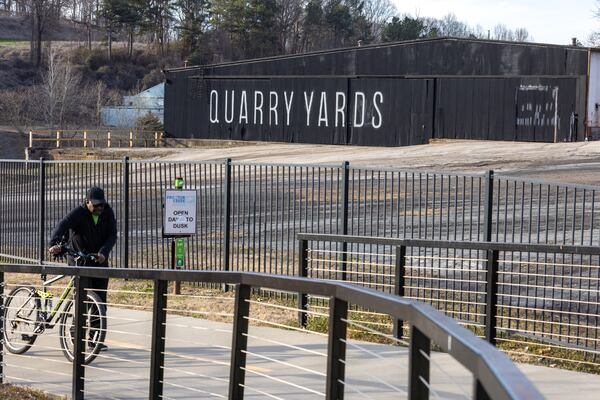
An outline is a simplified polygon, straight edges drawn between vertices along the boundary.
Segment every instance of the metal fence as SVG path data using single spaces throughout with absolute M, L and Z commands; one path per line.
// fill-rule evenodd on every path
M 600 368 L 599 302 L 600 286 L 600 248 L 585 246 L 526 244 L 378 238 L 311 234 L 299 234 L 302 261 L 299 276 L 350 282 L 427 303 L 451 317 L 508 353 L 524 360 L 543 360 L 547 363 L 579 365 L 580 369 L 598 372 Z M 298 306 L 302 309 L 319 309 L 324 304 L 304 298 Z M 371 315 L 371 323 L 386 326 L 391 333 L 392 321 L 383 324 Z M 333 243 L 346 243 L 345 252 L 337 251 Z M 396 336 L 402 337 L 402 330 L 395 325 Z
M 165 189 L 171 188 L 175 177 L 182 176 L 188 188 L 198 192 L 198 234 L 186 240 L 186 269 L 234 270 L 294 274 L 297 260 L 296 233 L 304 232 L 361 235 L 384 237 L 449 240 L 588 245 L 600 244 L 600 219 L 597 215 L 597 187 L 529 180 L 492 174 L 463 174 L 407 171 L 396 169 L 352 167 L 347 163 L 340 165 L 308 165 L 264 164 L 233 162 L 188 162 L 132 161 L 125 159 L 121 161 L 0 161 L 0 254 L 42 261 L 51 230 L 68 210 L 82 203 L 87 188 L 92 185 L 103 186 L 119 221 L 119 242 L 113 254 L 113 265 L 125 267 L 131 264 L 141 268 L 166 268 L 169 264 L 169 241 L 162 238 L 162 203 Z
M 111 257 L 112 267 L 156 269 L 172 268 L 169 239 L 162 238 L 162 203 L 165 189 L 171 188 L 176 176 L 184 177 L 187 188 L 197 190 L 198 234 L 186 239 L 185 270 L 244 271 L 297 275 L 301 251 L 295 238 L 300 232 L 410 239 L 525 243 L 596 246 L 600 241 L 600 219 L 597 215 L 597 187 L 529 180 L 492 174 L 453 174 L 355 167 L 348 165 L 305 165 L 211 162 L 123 161 L 0 161 L 0 262 L 38 264 L 44 261 L 52 228 L 72 208 L 82 203 L 87 188 L 95 184 L 104 187 L 119 222 L 119 239 Z M 563 251 L 539 250 L 502 252 L 498 262 L 498 320 L 499 340 L 504 340 L 506 351 L 525 353 L 541 340 L 545 346 L 569 347 L 582 356 L 572 358 L 554 352 L 550 357 L 566 359 L 597 368 L 600 337 L 597 328 L 600 259 L 597 252 L 567 254 Z M 489 293 L 485 272 L 488 247 L 460 247 L 411 249 L 406 256 L 408 265 L 416 266 L 407 273 L 406 295 L 431 303 L 483 336 L 486 300 Z M 314 276 L 358 283 L 390 293 L 396 285 L 395 252 L 368 243 L 358 249 L 341 240 L 328 243 L 325 250 L 340 257 L 344 265 L 369 265 L 357 271 L 349 267 L 341 272 L 315 257 Z
M 73 300 L 74 337 L 71 376 L 71 393 L 74 400 L 98 394 L 103 398 L 111 398 L 111 387 L 126 383 L 118 397 L 135 390 L 135 398 L 146 397 L 152 399 L 179 397 L 163 390 L 174 387 L 187 390 L 189 394 L 242 400 L 248 392 L 271 398 L 312 398 L 343 399 L 345 392 L 353 391 L 364 396 L 365 391 L 376 397 L 392 388 L 397 392 L 407 394 L 409 399 L 440 397 L 430 376 L 431 366 L 441 367 L 431 350 L 434 345 L 448 354 L 468 375 L 464 381 L 468 388 L 462 388 L 461 397 L 480 399 L 543 399 L 539 392 L 508 358 L 427 305 L 351 285 L 310 279 L 247 273 L 225 272 L 89 268 L 0 264 L 0 298 L 5 300 L 5 273 L 48 274 L 75 276 L 76 287 Z M 140 370 L 133 367 L 135 363 L 147 365 L 148 354 L 112 350 L 114 354 L 98 356 L 100 360 L 88 365 L 83 364 L 86 351 L 86 286 L 91 277 L 138 279 L 154 282 L 151 311 L 140 316 L 146 321 L 151 316 L 149 369 L 145 369 L 146 377 L 139 376 Z M 172 364 L 173 349 L 166 351 L 166 342 L 173 332 L 167 330 L 174 321 L 166 318 L 174 309 L 167 291 L 169 281 L 235 285 L 235 302 L 232 316 L 231 347 L 223 347 L 230 355 L 229 363 L 219 362 L 219 370 L 228 367 L 229 372 L 227 380 L 210 374 L 216 372 L 207 359 L 186 354 L 187 363 Z M 280 352 L 261 354 L 262 346 L 249 345 L 249 326 L 253 323 L 256 303 L 251 297 L 252 288 L 262 288 L 326 297 L 330 300 L 326 333 L 327 343 L 325 357 L 320 357 L 322 351 L 308 350 L 317 363 L 310 368 L 303 368 L 281 359 Z M 408 370 L 404 373 L 407 385 L 399 383 L 404 377 L 396 375 L 389 377 L 381 371 L 376 386 L 364 378 L 355 384 L 347 374 L 355 365 L 364 366 L 375 353 L 347 340 L 347 333 L 352 325 L 347 313 L 352 305 L 368 308 L 406 322 L 410 327 L 409 351 L 407 355 Z M 9 354 L 0 360 L 0 380 L 19 381 L 15 373 L 19 368 L 32 370 L 32 361 L 40 364 L 52 359 L 47 348 L 42 347 L 43 353 L 30 358 Z M 270 376 L 269 370 L 248 366 L 246 358 L 274 362 L 287 371 L 283 379 Z M 121 335 L 127 335 L 125 321 L 139 323 L 133 311 L 123 319 L 114 310 L 107 315 L 116 322 Z M 123 382 L 113 377 L 100 379 L 98 375 L 124 364 L 130 369 L 122 372 Z M 263 390 L 251 376 L 257 375 L 274 380 Z M 186 367 L 198 366 L 198 360 L 208 375 L 186 371 Z M 363 350 L 361 358 L 347 357 L 347 352 L 356 347 Z M 278 396 L 269 394 L 281 383 L 290 385 Z M 0 319 L 0 331 L 14 328 L 8 320 Z M 172 373 L 186 374 L 192 378 L 182 384 Z M 65 360 L 56 360 L 52 370 L 61 370 Z M 317 364 L 323 364 L 324 373 L 313 370 Z M 381 358 L 372 367 L 384 365 Z M 136 385 L 146 379 L 146 388 Z M 215 387 L 212 377 L 222 384 Z M 299 383 L 311 377 L 306 386 Z M 303 343 L 294 350 L 305 350 Z M 43 370 L 39 379 L 50 373 Z M 387 353 L 396 348 L 388 345 Z M 0 301 L 0 308 L 4 309 L 4 301 Z M 138 342 L 147 335 L 139 335 Z M 392 378 L 386 382 L 381 377 Z M 95 392 L 97 384 L 103 385 Z

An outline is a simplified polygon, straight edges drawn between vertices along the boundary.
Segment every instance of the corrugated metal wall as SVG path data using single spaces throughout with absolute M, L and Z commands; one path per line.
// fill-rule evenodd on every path
M 255 60 L 167 71 L 165 95 L 165 132 L 177 137 L 211 138 L 314 143 L 395 146 L 425 143 L 431 138 L 450 138 L 541 141 L 583 140 L 587 73 L 587 50 L 579 48 L 451 39 L 427 40 Z

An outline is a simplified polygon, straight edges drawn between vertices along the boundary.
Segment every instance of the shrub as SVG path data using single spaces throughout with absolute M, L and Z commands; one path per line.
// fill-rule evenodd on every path
M 163 82 L 164 78 L 161 70 L 159 69 L 154 69 L 151 71 L 143 77 L 142 83 L 144 88 L 149 88 L 154 86 L 162 82 Z
M 155 114 L 148 112 L 147 114 L 139 118 L 136 122 L 136 130 L 151 131 L 160 132 L 158 131 L 163 131 L 164 128 L 163 125 Z
M 85 61 L 87 66 L 92 70 L 95 71 L 99 69 L 99 68 L 107 63 L 107 61 L 106 57 L 103 52 L 97 51 L 92 51 L 87 57 Z

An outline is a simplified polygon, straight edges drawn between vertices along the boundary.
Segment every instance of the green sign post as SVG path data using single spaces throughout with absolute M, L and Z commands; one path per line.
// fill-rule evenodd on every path
M 185 264 L 185 244 L 184 239 L 180 238 L 179 238 L 175 240 L 175 255 L 176 267 L 179 268 L 183 268 Z

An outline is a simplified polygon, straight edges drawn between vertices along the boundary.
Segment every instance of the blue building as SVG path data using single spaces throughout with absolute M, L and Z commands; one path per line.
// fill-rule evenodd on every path
M 102 122 L 105 126 L 109 126 L 123 128 L 134 128 L 137 120 L 149 113 L 154 114 L 163 124 L 164 120 L 164 82 L 133 96 L 124 96 L 122 106 L 111 106 L 103 107 L 101 111 L 101 118 Z

